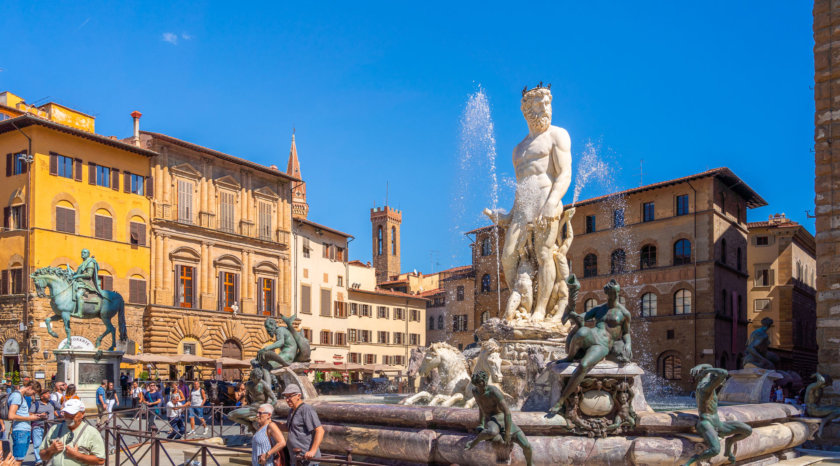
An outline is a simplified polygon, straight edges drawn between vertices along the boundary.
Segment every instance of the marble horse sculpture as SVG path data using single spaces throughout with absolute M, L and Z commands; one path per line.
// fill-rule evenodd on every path
M 117 338 L 116 329 L 111 321 L 114 316 L 118 316 L 119 334 L 119 341 L 123 342 L 127 340 L 125 309 L 123 297 L 117 292 L 106 290 L 101 290 L 101 296 L 93 296 L 89 293 L 87 298 L 82 297 L 81 315 L 77 314 L 77 298 L 74 289 L 74 281 L 78 279 L 71 268 L 51 267 L 44 267 L 34 271 L 30 276 L 34 283 L 37 296 L 43 298 L 47 296 L 45 291 L 49 289 L 50 305 L 54 315 L 48 317 L 44 320 L 48 334 L 58 339 L 58 334 L 53 330 L 51 325 L 52 321 L 59 318 L 63 321 L 66 338 L 66 342 L 61 349 L 70 349 L 71 333 L 71 316 L 86 319 L 101 319 L 107 329 L 96 339 L 95 346 L 99 347 L 104 337 L 111 333 L 112 341 L 109 351 L 113 351 L 116 347 Z
M 401 404 L 408 405 L 419 404 L 428 401 L 428 405 L 449 407 L 462 402 L 466 407 L 470 407 L 475 403 L 469 388 L 470 382 L 466 360 L 461 352 L 445 342 L 438 342 L 431 345 L 426 351 L 418 373 L 423 378 L 437 367 L 440 374 L 441 383 L 439 394 L 433 395 L 426 391 L 422 391 L 401 401 Z

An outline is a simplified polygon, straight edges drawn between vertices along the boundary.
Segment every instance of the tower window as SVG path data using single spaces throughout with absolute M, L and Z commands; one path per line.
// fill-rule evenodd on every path
M 378 250 L 377 254 L 382 256 L 383 250 L 383 230 L 381 226 L 378 229 L 377 244 Z
M 397 254 L 396 249 L 396 229 L 393 225 L 391 228 L 391 239 L 390 237 L 391 243 L 391 252 L 392 256 Z

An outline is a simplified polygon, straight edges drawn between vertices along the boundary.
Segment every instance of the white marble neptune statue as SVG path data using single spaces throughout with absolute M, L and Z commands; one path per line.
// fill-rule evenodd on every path
M 564 213 L 562 199 L 570 185 L 572 169 L 570 136 L 565 129 L 551 125 L 552 114 L 550 85 L 544 88 L 541 83 L 535 89 L 523 90 L 521 108 L 530 132 L 513 150 L 513 160 L 517 184 L 514 204 L 510 212 L 483 210 L 487 216 L 507 232 L 500 260 L 507 286 L 512 291 L 504 319 L 510 322 L 521 321 L 540 322 L 548 320 L 559 322 L 568 299 L 568 290 L 563 286 L 568 272 L 565 255 L 571 241 L 571 224 L 563 236 L 563 224 L 570 221 L 573 210 Z

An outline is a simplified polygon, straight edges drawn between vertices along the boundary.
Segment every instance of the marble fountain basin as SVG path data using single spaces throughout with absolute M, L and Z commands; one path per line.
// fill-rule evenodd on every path
M 349 449 L 354 455 L 418 464 L 445 464 L 478 465 L 496 464 L 497 452 L 492 444 L 485 441 L 469 451 L 464 451 L 464 446 L 474 435 L 474 428 L 478 422 L 478 409 L 415 406 L 339 403 L 314 400 L 309 402 L 315 408 L 327 432 L 321 449 L 328 453 L 346 453 Z M 512 412 L 513 420 L 527 436 L 532 446 L 534 465 L 586 464 L 591 465 L 670 465 L 684 463 L 691 455 L 706 448 L 693 428 L 697 420 L 696 409 L 664 412 L 640 411 L 638 425 L 629 435 L 594 438 L 565 434 L 565 420 L 558 416 L 549 419 L 542 412 Z M 802 417 L 802 412 L 792 405 L 765 403 L 721 407 L 719 413 L 722 421 L 739 420 L 753 426 L 753 434 L 736 445 L 735 453 L 740 464 L 769 464 L 796 456 L 793 449 L 812 437 L 818 425 L 818 420 Z M 524 465 L 525 461 L 520 448 L 514 445 L 509 464 Z M 721 454 L 711 460 L 711 464 L 722 464 L 727 462 Z M 289 413 L 286 407 L 275 413 L 282 419 Z

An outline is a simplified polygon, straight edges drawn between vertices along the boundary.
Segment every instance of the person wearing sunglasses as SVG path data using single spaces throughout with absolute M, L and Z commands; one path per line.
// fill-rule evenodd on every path
M 272 416 L 274 412 L 274 407 L 270 404 L 266 403 L 259 406 L 256 421 L 259 427 L 255 433 L 252 440 L 252 466 L 269 465 L 287 464 L 283 458 L 275 458 L 275 455 L 283 455 L 283 450 L 286 446 L 286 442 L 278 426 L 272 420 Z
M 282 394 L 290 410 L 287 423 L 288 433 L 287 449 L 293 462 L 296 457 L 295 449 L 303 452 L 305 461 L 321 457 L 320 445 L 324 437 L 325 431 L 314 408 L 303 401 L 300 387 L 295 384 L 289 384 Z M 311 466 L 317 465 L 317 463 L 307 463 Z
M 85 408 L 83 401 L 76 399 L 70 399 L 65 404 L 63 411 L 64 422 L 52 426 L 40 445 L 40 457 L 45 463 L 52 460 L 52 466 L 66 466 L 99 465 L 104 464 L 106 455 L 104 443 L 101 435 L 95 428 L 84 422 Z

